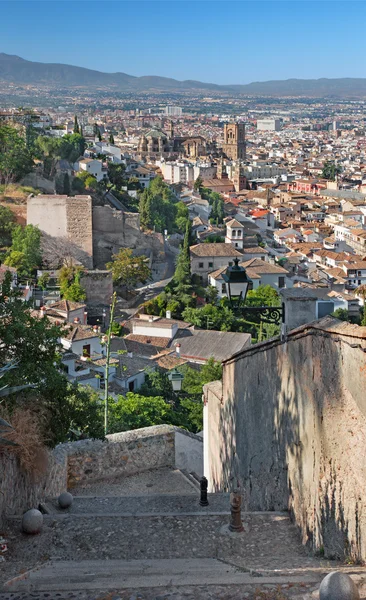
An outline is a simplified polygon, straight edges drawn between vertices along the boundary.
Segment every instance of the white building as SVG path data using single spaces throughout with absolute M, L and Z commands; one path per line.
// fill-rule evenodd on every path
M 279 119 L 259 119 L 261 120 L 257 120 L 257 130 L 262 131 L 280 131 L 281 127 L 281 120 Z
M 80 160 L 74 165 L 77 172 L 84 171 L 90 173 L 90 175 L 94 176 L 98 182 L 102 180 L 108 176 L 106 172 L 103 173 L 103 168 L 102 161 L 95 159 L 87 158 L 83 158 L 85 159 Z
M 173 161 L 175 162 L 157 162 L 162 172 L 164 179 L 171 184 L 176 183 L 181 183 L 186 184 L 195 180 L 194 173 L 194 169 L 193 165 L 189 163 L 183 162 Z
M 243 249 L 244 229 L 243 225 L 235 219 L 230 220 L 232 221 L 227 222 L 226 226 L 226 230 L 225 243 L 232 244 L 235 248 L 239 249 Z
M 182 116 L 183 111 L 182 107 L 169 105 L 165 107 L 165 109 L 164 114 L 168 116 Z

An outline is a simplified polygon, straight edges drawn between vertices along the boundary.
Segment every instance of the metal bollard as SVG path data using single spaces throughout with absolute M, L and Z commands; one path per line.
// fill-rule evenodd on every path
M 207 478 L 203 476 L 200 481 L 200 503 L 199 501 L 200 506 L 208 506 L 209 504 L 207 496 L 208 483 Z
M 231 514 L 229 526 L 229 530 L 233 532 L 240 532 L 244 531 L 244 529 L 241 518 L 241 507 L 242 499 L 240 494 L 238 490 L 234 490 L 230 495 L 230 506 Z

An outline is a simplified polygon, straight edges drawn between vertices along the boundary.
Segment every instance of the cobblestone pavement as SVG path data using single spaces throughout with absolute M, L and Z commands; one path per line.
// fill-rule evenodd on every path
M 256 570 L 272 571 L 285 568 L 291 570 L 320 567 L 335 564 L 309 555 L 298 539 L 296 529 L 287 516 L 249 513 L 245 515 L 248 532 L 235 537 L 227 533 L 228 516 L 220 516 L 120 517 L 76 518 L 71 515 L 57 520 L 46 516 L 42 534 L 34 537 L 19 535 L 19 523 L 13 523 L 12 530 L 8 533 L 9 547 L 6 561 L 21 561 L 26 565 L 45 560 L 49 558 L 62 560 L 111 559 L 123 559 L 200 558 L 220 558 L 229 560 L 239 566 Z
M 137 590 L 114 590 L 106 592 L 100 592 L 93 593 L 89 591 L 77 592 L 25 592 L 0 594 L 0 600 L 285 600 L 289 599 L 300 600 L 311 600 L 318 597 L 317 591 L 318 585 L 301 584 L 292 586 L 291 584 L 275 585 L 267 584 L 263 586 L 258 585 L 250 586 L 236 585 L 216 586 L 191 586 L 147 589 Z
M 98 496 L 102 497 L 111 496 L 133 496 L 159 494 L 170 494 L 174 495 L 185 494 L 197 494 L 197 490 L 184 476 L 181 471 L 168 468 L 159 468 L 161 469 L 147 471 L 139 474 L 126 477 L 121 477 L 103 482 L 84 484 L 81 486 L 77 486 L 70 490 L 74 496 Z
M 220 512 L 229 513 L 230 509 L 230 505 L 229 494 L 208 494 L 209 505 L 206 507 L 199 506 L 199 493 L 186 495 L 160 495 L 150 494 L 142 496 L 102 497 L 74 497 L 72 506 L 68 509 L 60 509 L 58 505 L 57 501 L 48 502 L 47 507 L 57 514 L 95 514 L 99 515 L 108 514 L 129 514 L 134 515 L 144 513 L 154 514 L 159 513 L 170 513 L 177 515 L 180 513 L 192 513 L 199 512 L 203 514 L 211 512 Z

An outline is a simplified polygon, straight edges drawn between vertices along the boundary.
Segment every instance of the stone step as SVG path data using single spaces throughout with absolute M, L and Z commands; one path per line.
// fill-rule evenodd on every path
M 141 515 L 148 516 L 159 515 L 218 514 L 230 514 L 230 498 L 229 494 L 208 494 L 209 505 L 206 507 L 201 507 L 199 503 L 200 496 L 198 492 L 196 495 L 181 495 L 177 496 L 169 495 L 148 495 L 129 497 L 131 496 L 110 496 L 105 497 L 95 496 L 93 497 L 75 496 L 71 507 L 67 509 L 61 509 L 58 504 L 57 499 L 48 500 L 45 504 L 48 513 L 55 515 L 75 515 L 108 516 L 112 515 L 127 516 Z
M 294 572 L 298 569 L 337 568 L 338 563 L 311 556 L 301 544 L 296 527 L 291 523 L 288 514 L 268 513 L 243 513 L 245 531 L 239 535 L 228 531 L 229 514 L 192 514 L 121 516 L 117 514 L 86 516 L 82 514 L 54 515 L 45 516 L 42 532 L 36 536 L 19 536 L 20 520 L 11 520 L 12 530 L 7 533 L 8 545 L 7 561 L 21 561 L 25 565 L 32 565 L 47 558 L 65 561 L 96 560 L 151 560 L 184 559 L 189 557 L 193 560 L 208 559 L 220 559 L 231 563 L 242 569 L 271 573 L 285 569 Z
M 154 588 L 173 586 L 246 585 L 257 587 L 267 585 L 278 586 L 282 584 L 319 584 L 325 572 L 313 571 L 303 572 L 297 575 L 283 574 L 258 577 L 258 574 L 237 567 L 225 561 L 211 558 L 191 559 L 142 560 L 127 561 L 121 560 L 89 560 L 77 562 L 73 561 L 50 561 L 43 565 L 7 582 L 4 587 L 14 592 L 19 591 L 43 592 L 79 590 L 110 590 Z
M 117 476 L 113 478 L 108 477 L 104 480 L 87 482 L 78 485 L 69 490 L 73 495 L 90 497 L 98 496 L 102 497 L 109 496 L 121 496 L 160 495 L 186 495 L 190 494 L 194 495 L 198 494 L 196 478 L 186 472 L 184 474 L 181 470 L 168 467 L 157 468 L 127 476 Z

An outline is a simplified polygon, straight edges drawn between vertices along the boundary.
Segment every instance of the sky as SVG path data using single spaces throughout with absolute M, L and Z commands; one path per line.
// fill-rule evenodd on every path
M 262 1 L 228 0 L 42 0 L 0 0 L 0 52 L 17 55 L 31 61 L 65 63 L 108 72 L 120 71 L 133 75 L 160 75 L 181 80 L 190 79 L 222 84 L 239 84 L 277 79 L 335 77 L 366 77 L 366 37 L 363 30 L 366 17 L 366 2 L 347 0 Z

